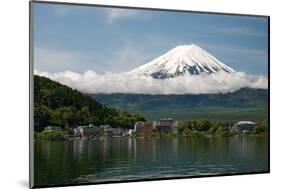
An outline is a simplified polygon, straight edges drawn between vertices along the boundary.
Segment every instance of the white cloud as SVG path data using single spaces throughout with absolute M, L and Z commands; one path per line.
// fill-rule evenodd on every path
M 51 74 L 46 72 L 42 72 L 35 70 L 35 74 L 38 75 L 44 76 L 81 91 L 85 93 L 132 93 L 155 94 L 205 94 L 207 93 L 230 92 L 246 87 L 268 89 L 268 79 L 264 76 L 248 75 L 243 72 L 238 72 L 230 74 L 224 73 L 218 73 L 209 75 L 205 75 L 186 77 L 182 76 L 180 77 L 162 80 L 143 76 L 132 75 L 128 73 L 120 73 L 118 74 L 108 73 L 101 75 L 98 74 L 93 71 L 86 71 L 85 73 L 81 74 L 69 71 Z
M 125 9 L 111 8 L 107 10 L 106 9 L 107 16 L 107 20 L 108 24 L 110 24 L 114 21 L 119 19 L 132 17 L 133 16 L 137 14 L 137 11 L 135 10 Z

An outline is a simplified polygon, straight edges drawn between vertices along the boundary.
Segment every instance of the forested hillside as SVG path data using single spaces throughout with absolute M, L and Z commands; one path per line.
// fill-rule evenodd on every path
M 165 95 L 135 94 L 123 94 L 119 93 L 111 94 L 90 94 L 100 102 L 110 107 L 130 112 L 137 112 L 143 115 L 148 119 L 153 120 L 163 117 L 172 117 L 179 120 L 194 119 L 208 119 L 228 121 L 234 121 L 247 119 L 252 120 L 261 120 L 268 114 L 268 90 L 261 89 L 244 88 L 234 92 L 222 94 L 223 93 L 215 94 L 181 94 L 179 95 L 175 94 Z
M 137 114 L 130 114 L 124 111 L 113 109 L 115 108 L 109 108 L 103 105 L 98 102 L 93 98 L 78 91 L 44 77 L 34 75 L 34 127 L 35 131 L 42 131 L 45 126 L 50 125 L 56 125 L 60 126 L 64 128 L 74 127 L 80 125 L 86 125 L 90 123 L 97 125 L 105 124 L 109 124 L 114 127 L 121 126 L 121 127 L 130 128 L 136 121 L 140 120 L 144 120 L 144 118 Z

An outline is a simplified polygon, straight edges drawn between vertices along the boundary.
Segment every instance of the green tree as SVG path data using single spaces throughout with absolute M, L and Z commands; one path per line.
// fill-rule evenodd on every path
M 138 114 L 130 114 L 127 112 L 121 111 L 111 108 L 109 108 L 98 102 L 90 96 L 83 94 L 76 90 L 70 88 L 57 82 L 51 80 L 44 77 L 34 76 L 34 123 L 36 131 L 42 131 L 47 125 L 51 124 L 60 126 L 64 128 L 70 128 L 74 126 L 81 125 L 86 125 L 91 123 L 97 125 L 105 124 L 109 124 L 116 127 L 119 126 L 126 128 L 132 128 L 136 121 L 145 121 L 145 118 Z
M 263 134 L 268 133 L 268 118 L 266 118 L 263 120 L 254 127 L 254 129 L 253 133 L 258 134 Z
M 41 132 L 40 131 L 44 130 L 44 127 L 48 126 L 50 122 L 51 117 L 50 114 L 50 109 L 47 107 L 43 105 L 41 105 L 35 104 L 34 109 L 34 130 L 37 131 Z
M 220 126 L 218 129 L 218 135 L 223 137 L 227 137 L 232 135 L 231 134 L 227 126 Z
M 207 120 L 199 120 L 196 125 L 196 129 L 194 130 L 203 131 L 208 131 L 209 130 L 211 126 L 211 122 Z

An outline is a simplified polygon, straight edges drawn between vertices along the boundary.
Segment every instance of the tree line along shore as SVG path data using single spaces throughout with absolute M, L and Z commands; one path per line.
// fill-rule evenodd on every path
M 242 121 L 234 123 L 232 122 L 226 122 L 226 123 L 218 121 L 203 120 L 189 120 L 177 122 L 170 119 L 163 119 L 158 122 L 146 122 L 140 121 L 135 123 L 133 129 L 126 129 L 118 127 L 112 127 L 108 125 L 103 125 L 97 126 L 91 125 L 85 126 L 81 126 L 74 128 L 67 127 L 63 128 L 56 126 L 49 126 L 44 130 L 40 132 L 35 132 L 33 137 L 37 140 L 99 140 L 111 137 L 126 137 L 147 138 L 154 137 L 158 138 L 165 137 L 222 137 L 245 136 L 255 136 L 268 135 L 268 119 L 266 118 L 259 122 Z M 169 122 L 171 126 L 170 129 L 167 129 Z

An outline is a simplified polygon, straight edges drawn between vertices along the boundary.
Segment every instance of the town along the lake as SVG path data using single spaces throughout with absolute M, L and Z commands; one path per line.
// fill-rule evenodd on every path
M 245 136 L 260 135 L 267 135 L 268 131 L 267 119 L 260 122 L 256 123 L 252 121 L 248 121 L 242 120 L 237 122 L 223 123 L 218 121 L 200 120 L 180 121 L 174 120 L 171 118 L 162 118 L 156 121 L 139 121 L 134 124 L 132 129 L 130 129 L 119 127 L 113 127 L 109 125 L 101 125 L 97 126 L 93 124 L 77 126 L 73 127 L 74 128 L 63 129 L 59 126 L 49 126 L 45 127 L 44 131 L 35 134 L 35 139 L 52 140 L 101 140 L 110 137 L 139 137 L 143 138 L 148 137 L 164 137 L 171 136 L 175 137 L 179 136 L 188 137 L 229 137 L 239 135 Z

